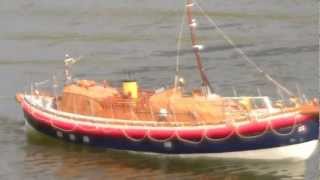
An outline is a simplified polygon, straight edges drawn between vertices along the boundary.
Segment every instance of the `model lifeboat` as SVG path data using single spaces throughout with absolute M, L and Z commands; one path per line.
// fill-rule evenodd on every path
M 258 69 L 261 72 L 279 88 L 290 95 L 288 100 L 280 100 L 274 101 L 268 96 L 244 96 L 226 97 L 216 94 L 211 86 L 203 69 L 199 53 L 200 49 L 196 44 L 196 40 L 194 32 L 195 24 L 191 11 L 195 3 L 189 0 L 186 6 L 187 17 L 191 32 L 193 50 L 196 56 L 196 61 L 202 82 L 202 86 L 191 91 L 184 90 L 184 80 L 177 71 L 175 82 L 168 88 L 162 88 L 155 90 L 144 90 L 137 81 L 131 79 L 123 81 L 120 87 L 111 86 L 107 81 L 99 82 L 88 80 L 73 80 L 70 71 L 71 65 L 77 61 L 73 58 L 68 57 L 65 61 L 65 81 L 61 93 L 49 93 L 35 87 L 30 93 L 17 94 L 17 99 L 21 106 L 28 124 L 35 129 L 40 132 L 65 141 L 99 147 L 147 153 L 161 154 L 171 156 L 198 157 L 214 157 L 260 159 L 279 159 L 290 158 L 305 159 L 309 157 L 317 147 L 319 134 L 319 103 L 317 99 L 307 100 L 296 97 L 269 75 Z
M 101 147 L 152 153 L 172 154 L 190 156 L 234 157 L 262 159 L 267 158 L 308 158 L 317 145 L 319 132 L 319 103 L 315 100 L 302 103 L 294 101 L 288 106 L 283 105 L 274 106 L 269 97 L 264 96 L 250 97 L 224 97 L 214 94 L 209 95 L 196 90 L 191 94 L 184 94 L 182 87 L 175 87 L 153 91 L 143 90 L 137 87 L 137 81 L 125 81 L 120 89 L 104 84 L 86 80 L 81 80 L 66 85 L 59 96 L 42 95 L 40 91 L 29 94 L 18 94 L 17 98 L 21 105 L 28 123 L 37 130 L 50 136 L 68 141 Z

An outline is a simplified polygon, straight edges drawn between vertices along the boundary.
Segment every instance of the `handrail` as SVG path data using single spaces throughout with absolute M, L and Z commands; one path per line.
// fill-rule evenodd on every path
M 28 99 L 24 98 L 29 105 L 40 110 L 41 111 L 51 115 L 54 115 L 58 117 L 65 118 L 71 118 L 72 116 L 73 120 L 75 120 L 92 123 L 92 122 L 97 123 L 105 124 L 118 125 L 122 125 L 126 123 L 129 125 L 137 126 L 152 127 L 183 127 L 187 128 L 192 127 L 198 127 L 211 126 L 223 125 L 227 124 L 224 122 L 216 123 L 210 122 L 206 122 L 206 124 L 201 123 L 197 122 L 179 122 L 157 121 L 143 121 L 135 120 L 109 119 L 105 118 L 80 115 L 77 114 L 77 115 L 70 113 L 58 111 L 54 109 L 47 109 L 43 107 L 30 103 Z M 244 118 L 242 119 L 236 120 L 236 122 L 246 122 L 249 120 Z M 263 117 L 262 116 L 261 121 L 266 120 L 271 116 L 269 113 L 269 116 Z M 279 115 L 282 113 L 277 113 L 279 114 L 272 114 L 275 115 Z M 289 112 L 286 113 L 291 113 L 296 111 Z

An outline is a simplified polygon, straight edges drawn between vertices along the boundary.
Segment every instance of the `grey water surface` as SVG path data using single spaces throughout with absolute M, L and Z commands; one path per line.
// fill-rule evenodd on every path
M 154 89 L 172 84 L 175 71 L 177 38 L 185 1 L 181 0 L 97 0 L 93 1 L 81 0 L 56 1 L 50 0 L 0 0 L 0 173 L 0 179 L 161 179 L 165 179 L 264 180 L 319 179 L 319 149 L 308 161 L 256 161 L 192 159 L 169 158 L 134 154 L 109 150 L 98 149 L 60 142 L 39 134 L 26 132 L 23 114 L 14 100 L 15 93 L 29 91 L 31 83 L 51 79 L 54 74 L 60 80 L 63 76 L 63 60 L 65 54 L 81 58 L 72 71 L 77 78 L 86 78 L 98 80 L 106 79 L 114 83 L 130 76 L 138 79 L 141 87 Z M 301 91 L 308 98 L 318 96 L 318 0 L 198 0 L 203 8 L 238 45 L 262 68 L 294 92 Z M 241 95 L 257 94 L 258 87 L 262 94 L 276 98 L 280 96 L 276 88 L 237 54 L 223 39 L 204 17 L 195 8 L 195 16 L 200 24 L 197 30 L 199 41 L 205 45 L 202 55 L 206 71 L 217 93 L 227 96 L 231 96 L 234 88 Z M 195 66 L 194 57 L 191 51 L 188 28 L 185 26 L 182 40 L 181 55 L 181 72 L 189 87 L 201 85 Z

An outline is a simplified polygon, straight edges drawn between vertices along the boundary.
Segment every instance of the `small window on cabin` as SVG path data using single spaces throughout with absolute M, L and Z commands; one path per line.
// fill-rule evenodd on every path
M 252 107 L 254 109 L 262 109 L 267 108 L 266 104 L 264 100 L 265 99 L 260 98 L 258 99 L 251 99 Z

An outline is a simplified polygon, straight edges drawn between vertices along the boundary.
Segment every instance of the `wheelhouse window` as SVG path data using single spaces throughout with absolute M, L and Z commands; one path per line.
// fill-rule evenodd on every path
M 267 108 L 267 105 L 264 98 L 255 98 L 251 99 L 251 104 L 253 109 L 263 109 Z

